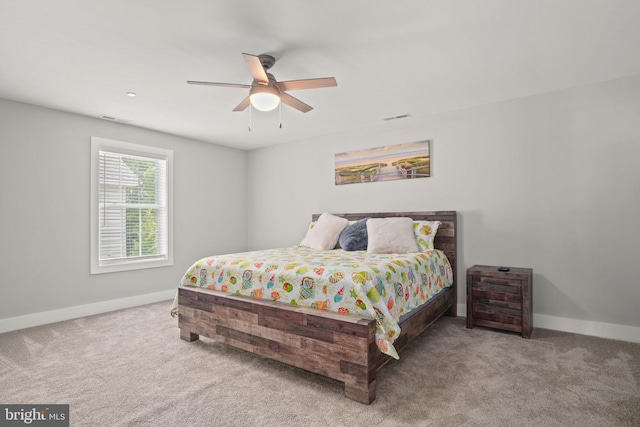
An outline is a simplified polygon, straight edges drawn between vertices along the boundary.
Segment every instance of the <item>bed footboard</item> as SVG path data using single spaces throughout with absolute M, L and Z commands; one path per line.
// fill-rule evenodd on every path
M 181 339 L 191 342 L 198 339 L 201 335 L 250 352 L 344 382 L 346 397 L 367 405 L 376 398 L 376 374 L 375 357 L 379 352 L 375 344 L 375 321 L 337 313 L 325 312 L 303 307 L 294 307 L 270 301 L 254 299 L 202 288 L 184 287 L 179 289 L 179 325 Z

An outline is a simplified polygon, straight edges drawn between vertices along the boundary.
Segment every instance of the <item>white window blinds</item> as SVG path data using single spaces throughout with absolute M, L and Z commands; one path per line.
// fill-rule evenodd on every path
M 105 271 L 94 271 L 94 265 L 112 267 L 107 271 L 117 271 L 125 269 L 150 267 L 154 265 L 145 265 L 134 267 L 112 268 L 120 264 L 143 264 L 147 261 L 161 261 L 170 259 L 169 242 L 169 187 L 168 183 L 170 155 L 163 154 L 163 150 L 158 149 L 150 151 L 151 147 L 137 146 L 125 143 L 108 144 L 109 141 L 96 138 L 97 142 L 92 156 L 97 165 L 92 165 L 96 170 L 94 182 L 97 188 L 92 188 L 92 192 L 96 192 L 97 197 L 92 197 L 96 214 L 93 218 L 97 221 L 95 228 L 97 242 L 91 242 L 97 259 L 92 259 L 92 273 Z M 147 150 L 142 152 L 141 147 Z
M 100 167 L 99 192 L 99 260 L 105 260 L 127 258 L 166 256 L 166 160 L 147 158 L 104 151 L 100 151 L 99 156 Z

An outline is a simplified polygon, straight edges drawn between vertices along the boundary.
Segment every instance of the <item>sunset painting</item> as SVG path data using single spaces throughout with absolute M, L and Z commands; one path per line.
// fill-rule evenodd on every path
M 430 151 L 430 140 L 424 140 L 376 148 L 359 150 L 335 154 L 335 184 L 338 185 L 358 183 L 410 179 L 429 177 L 431 172 Z

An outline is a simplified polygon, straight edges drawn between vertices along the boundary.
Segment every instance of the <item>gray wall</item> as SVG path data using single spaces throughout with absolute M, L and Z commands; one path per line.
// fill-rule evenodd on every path
M 242 251 L 246 248 L 247 181 L 244 172 L 247 165 L 247 152 L 138 128 L 0 99 L 0 319 L 175 289 L 184 272 L 195 260 L 211 254 Z M 89 275 L 90 143 L 91 136 L 174 149 L 174 265 L 169 267 L 96 275 Z
M 455 210 L 459 211 L 459 302 L 466 302 L 464 272 L 470 265 L 483 264 L 529 267 L 534 269 L 534 312 L 550 316 L 635 326 L 640 326 L 638 311 L 640 291 L 635 265 L 640 259 L 640 140 L 640 75 L 608 82 L 436 115 L 381 123 L 376 126 L 248 152 L 248 248 L 253 249 L 296 244 L 303 238 L 311 213 L 324 211 L 341 212 Z M 334 186 L 334 153 L 432 138 L 432 177 L 404 182 L 400 181 Z

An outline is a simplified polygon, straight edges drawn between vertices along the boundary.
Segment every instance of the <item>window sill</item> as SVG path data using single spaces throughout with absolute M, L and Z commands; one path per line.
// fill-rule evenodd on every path
M 171 266 L 173 265 L 173 259 L 154 259 L 152 260 L 132 260 L 117 262 L 95 263 L 92 262 L 90 274 L 98 274 L 118 272 L 152 268 L 157 268 Z

